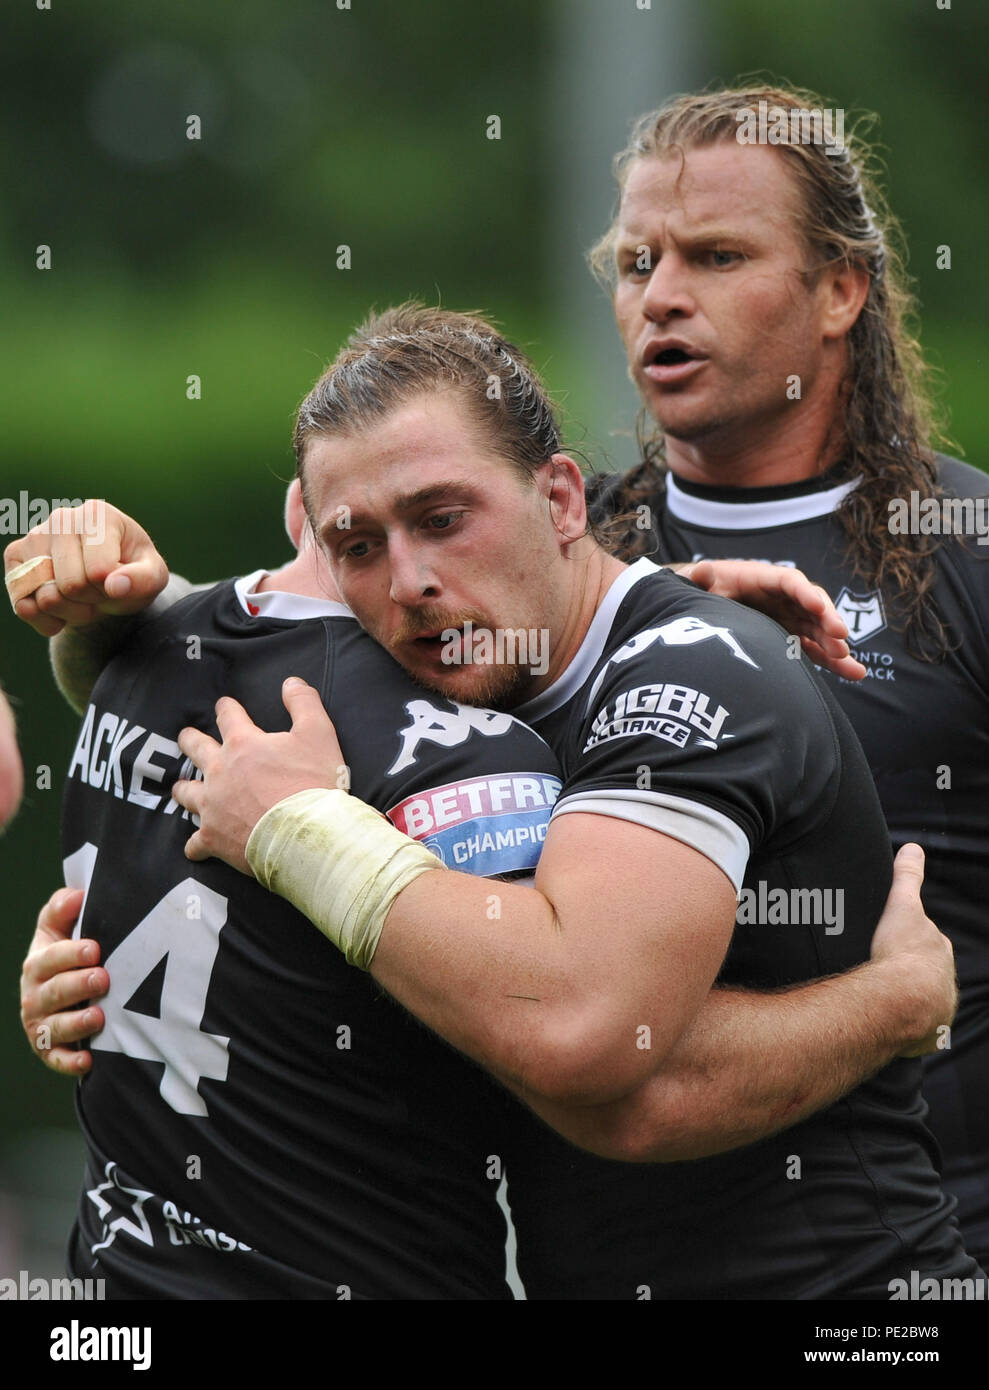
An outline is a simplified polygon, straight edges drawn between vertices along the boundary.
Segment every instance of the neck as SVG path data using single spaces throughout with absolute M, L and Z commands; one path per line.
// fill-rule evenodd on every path
M 302 549 L 293 561 L 264 576 L 258 586 L 259 591 L 279 591 L 338 602 L 344 602 L 319 551 L 311 546 Z
M 800 482 L 826 471 L 840 460 L 843 443 L 834 428 L 839 406 L 835 392 L 822 393 L 815 399 L 794 403 L 794 412 L 781 424 L 778 418 L 754 423 L 742 435 L 730 425 L 699 440 L 688 441 L 666 435 L 666 460 L 674 475 L 694 482 L 737 487 L 764 487 Z
M 524 696 L 527 701 L 550 687 L 567 669 L 575 657 L 608 590 L 621 572 L 627 567 L 625 563 L 610 555 L 595 542 L 586 539 L 571 548 L 566 562 L 570 567 L 567 609 L 558 629 L 553 635 L 553 645 L 546 673 L 533 679 Z

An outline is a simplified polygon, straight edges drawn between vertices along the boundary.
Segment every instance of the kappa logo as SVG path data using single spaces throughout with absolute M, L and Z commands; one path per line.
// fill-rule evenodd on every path
M 596 677 L 588 696 L 586 712 L 590 711 L 610 667 L 632 659 L 658 641 L 667 646 L 686 646 L 713 639 L 718 640 L 725 644 L 736 658 L 757 670 L 759 666 L 744 650 L 728 628 L 714 626 L 696 617 L 689 616 L 679 618 L 655 628 L 645 630 L 637 634 L 611 655 Z
M 849 630 L 848 642 L 857 644 L 886 629 L 886 618 L 881 594 L 878 590 L 863 594 L 855 594 L 846 586 L 842 590 L 835 603 L 836 610 L 846 623 Z
M 403 745 L 399 754 L 385 775 L 394 775 L 415 763 L 419 744 L 424 740 L 449 749 L 465 742 L 476 732 L 488 736 L 501 736 L 509 732 L 518 722 L 509 714 L 474 707 L 450 701 L 451 708 L 441 709 L 424 698 L 406 703 L 405 708 L 412 722 L 406 727 L 398 732 Z
M 729 647 L 735 657 L 758 670 L 758 664 L 748 656 L 728 628 L 713 626 L 698 618 L 689 616 L 672 621 L 664 625 L 657 630 L 659 636 L 666 646 L 692 645 L 713 638 L 719 640 Z

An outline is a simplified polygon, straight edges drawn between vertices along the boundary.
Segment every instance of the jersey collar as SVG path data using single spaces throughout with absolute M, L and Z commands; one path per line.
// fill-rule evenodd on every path
M 608 589 L 573 660 L 553 684 L 526 703 L 511 710 L 515 717 L 527 723 L 532 723 L 548 716 L 567 702 L 581 687 L 593 672 L 602 655 L 619 608 L 629 591 L 646 576 L 657 572 L 662 568 L 644 556 L 623 570 Z
M 766 489 L 758 489 L 761 500 L 746 500 L 747 489 L 738 489 L 738 499 L 730 501 L 695 495 L 679 487 L 673 474 L 668 472 L 666 481 L 667 491 L 667 507 L 671 515 L 684 523 L 720 530 L 748 531 L 774 528 L 831 514 L 858 484 L 859 478 L 822 490 L 810 490 L 800 495 L 769 499 L 765 498 Z
M 356 621 L 355 615 L 348 607 L 340 602 L 275 590 L 256 592 L 257 586 L 269 571 L 260 569 L 237 580 L 234 587 L 237 599 L 244 612 L 250 615 L 291 620 L 300 620 L 318 617 L 345 617 Z

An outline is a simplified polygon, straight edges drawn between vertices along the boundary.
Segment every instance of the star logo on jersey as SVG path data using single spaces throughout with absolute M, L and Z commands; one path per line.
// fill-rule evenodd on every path
M 126 1186 L 118 1179 L 116 1163 L 111 1161 L 106 1166 L 105 1172 L 107 1181 L 88 1191 L 87 1195 L 94 1204 L 103 1223 L 104 1240 L 92 1246 L 93 1253 L 112 1244 L 118 1232 L 123 1230 L 145 1245 L 154 1246 L 154 1241 L 150 1226 L 143 1210 L 144 1202 L 153 1196 L 152 1192 Z M 119 1206 L 127 1206 L 127 1213 L 115 1215 L 111 1221 L 106 1220 Z M 112 1194 L 108 1201 L 103 1193 Z M 123 1198 L 131 1198 L 127 1203 Z
M 846 623 L 849 630 L 848 642 L 858 644 L 886 628 L 886 618 L 881 594 L 878 590 L 864 594 L 855 594 L 846 586 L 842 590 L 835 603 L 836 610 Z

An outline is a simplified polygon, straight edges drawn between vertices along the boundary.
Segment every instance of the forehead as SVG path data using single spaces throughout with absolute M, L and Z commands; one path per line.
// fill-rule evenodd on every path
M 619 209 L 619 234 L 631 237 L 654 230 L 659 219 L 667 220 L 672 230 L 688 231 L 702 226 L 739 228 L 754 236 L 796 235 L 801 213 L 801 200 L 798 186 L 782 155 L 771 147 L 722 141 L 712 145 L 688 148 L 683 154 L 638 159 L 630 166 Z
M 306 451 L 305 468 L 307 490 L 318 507 L 339 502 L 380 508 L 413 491 L 440 481 L 463 480 L 475 485 L 490 477 L 491 469 L 510 474 L 511 469 L 496 452 L 471 414 L 463 394 L 454 388 L 421 395 L 400 404 L 367 427 L 355 433 L 314 438 Z

